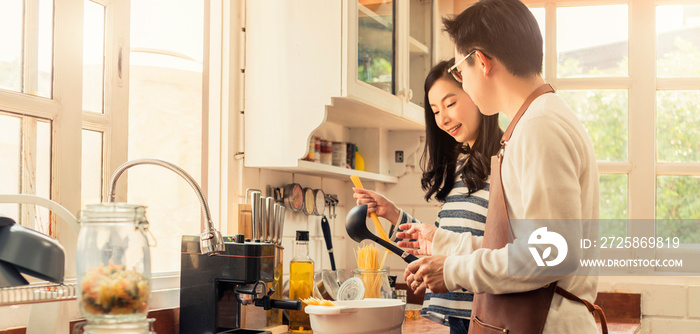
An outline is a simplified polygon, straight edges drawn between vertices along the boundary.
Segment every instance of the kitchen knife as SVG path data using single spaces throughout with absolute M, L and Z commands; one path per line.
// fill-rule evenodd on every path
M 278 214 L 278 221 L 277 230 L 278 228 L 277 236 L 278 234 L 277 244 L 281 246 L 282 242 L 283 232 L 284 223 L 285 221 L 286 207 L 282 205 L 280 205 L 277 212 Z
M 261 239 L 260 232 L 262 211 L 261 210 L 261 192 L 251 192 L 251 205 L 252 223 L 253 241 Z
M 266 242 L 271 243 L 274 234 L 272 228 L 273 228 L 274 214 L 274 197 L 265 197 L 265 212 L 266 210 L 265 219 L 265 234 L 262 241 Z
M 273 203 L 273 211 L 272 222 L 271 226 L 272 236 L 271 243 L 276 244 L 278 244 L 280 237 L 278 234 L 279 228 L 278 229 L 279 221 L 279 212 L 281 205 L 277 203 Z

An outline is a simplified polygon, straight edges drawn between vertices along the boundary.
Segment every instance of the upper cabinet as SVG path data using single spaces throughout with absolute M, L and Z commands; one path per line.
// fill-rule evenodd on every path
M 348 95 L 365 102 L 401 115 L 406 118 L 423 124 L 423 81 L 431 66 L 432 50 L 432 0 L 409 0 L 401 1 L 379 0 L 357 0 L 347 2 L 348 25 L 347 30 L 347 91 Z
M 431 0 L 311 0 L 299 1 L 277 0 L 247 0 L 246 7 L 245 107 L 245 166 L 250 167 L 265 167 L 307 173 L 345 177 L 354 172 L 335 167 L 299 160 L 306 156 L 310 137 L 317 136 L 330 140 L 356 143 L 365 160 L 366 171 L 359 176 L 383 182 L 396 182 L 397 171 L 402 171 L 406 166 L 398 166 L 394 158 L 395 151 L 406 148 L 415 149 L 424 128 L 423 95 L 423 81 L 431 66 L 433 57 L 434 5 Z M 412 134 L 411 144 L 401 144 L 407 132 Z

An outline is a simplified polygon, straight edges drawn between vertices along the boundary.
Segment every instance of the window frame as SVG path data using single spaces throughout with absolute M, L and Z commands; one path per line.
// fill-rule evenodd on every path
M 102 132 L 104 136 L 102 174 L 102 198 L 106 197 L 109 172 L 116 169 L 116 163 L 126 161 L 128 124 L 128 72 L 119 73 L 119 69 L 128 67 L 128 56 L 123 49 L 129 39 L 130 1 L 90 0 L 106 7 L 105 39 L 105 113 L 101 115 L 82 111 L 82 39 L 83 31 L 83 0 L 63 0 L 54 2 L 53 16 L 54 20 L 52 51 L 53 66 L 51 99 L 29 94 L 0 90 L 0 111 L 22 118 L 22 160 L 29 162 L 26 168 L 21 168 L 21 193 L 34 194 L 34 190 L 28 185 L 35 180 L 36 140 L 36 125 L 39 118 L 51 123 L 51 171 L 50 198 L 77 215 L 81 207 L 81 151 L 82 130 L 87 129 Z M 75 245 L 78 237 L 67 224 L 57 224 L 57 215 L 50 213 L 50 235 L 60 241 L 66 250 L 66 277 L 75 277 Z M 37 43 L 26 43 L 36 34 L 27 33 L 28 27 L 37 17 L 37 0 L 25 0 L 25 7 L 31 8 L 26 13 L 23 58 L 23 90 L 31 84 L 31 72 L 26 69 L 30 62 L 26 59 L 37 58 L 37 50 L 31 48 Z M 28 205 L 21 205 L 20 216 L 28 220 L 34 208 Z
M 655 235 L 655 227 L 648 224 L 634 224 L 632 220 L 655 218 L 656 200 L 656 176 L 678 176 L 683 175 L 700 176 L 700 163 L 658 162 L 656 156 L 656 93 L 662 90 L 700 90 L 700 78 L 656 78 L 656 53 L 648 51 L 656 49 L 656 24 L 648 24 L 656 21 L 656 7 L 661 5 L 682 4 L 697 4 L 697 2 L 682 0 L 633 1 L 581 0 L 553 1 L 549 2 L 522 0 L 529 7 L 545 8 L 545 24 L 544 39 L 545 43 L 544 80 L 560 90 L 587 89 L 628 89 L 628 161 L 616 162 L 598 161 L 598 170 L 600 174 L 628 174 L 627 206 L 628 210 L 628 235 Z M 613 5 L 628 4 L 628 49 L 629 64 L 628 77 L 569 78 L 557 78 L 556 24 L 556 7 Z M 676 258 L 684 260 L 682 269 L 674 268 L 674 272 L 700 272 L 700 263 L 691 260 L 700 255 L 700 247 L 691 246 L 678 249 L 656 249 L 622 250 L 611 252 L 610 256 L 616 256 L 628 258 Z

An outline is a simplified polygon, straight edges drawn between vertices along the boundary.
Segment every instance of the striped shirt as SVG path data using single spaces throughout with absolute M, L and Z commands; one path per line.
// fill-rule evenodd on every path
M 476 236 L 483 236 L 485 225 L 489 194 L 489 182 L 481 189 L 468 196 L 468 189 L 462 181 L 458 172 L 454 186 L 448 195 L 438 214 L 435 226 L 448 230 L 461 233 L 469 232 Z M 461 290 L 440 294 L 433 294 L 427 289 L 424 300 L 421 315 L 426 315 L 430 311 L 450 317 L 470 318 L 473 298 L 473 294 L 461 288 Z M 420 222 L 402 210 L 399 224 Z

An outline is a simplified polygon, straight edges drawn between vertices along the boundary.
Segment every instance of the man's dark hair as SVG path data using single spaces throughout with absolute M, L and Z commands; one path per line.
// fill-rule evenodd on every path
M 453 20 L 447 18 L 443 19 L 444 29 L 450 36 L 461 54 L 466 55 L 474 49 L 481 49 L 487 56 L 497 58 L 511 74 L 520 77 L 527 77 L 542 72 L 543 48 L 542 36 L 536 19 L 527 7 L 520 0 L 481 0 L 466 9 Z M 474 64 L 472 56 L 467 60 L 470 66 Z

